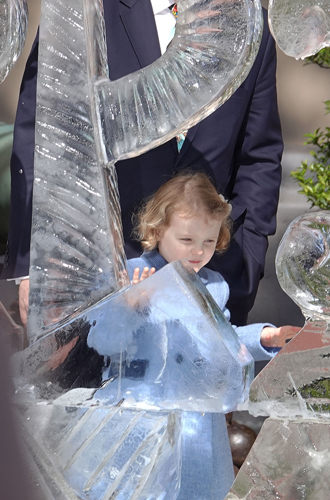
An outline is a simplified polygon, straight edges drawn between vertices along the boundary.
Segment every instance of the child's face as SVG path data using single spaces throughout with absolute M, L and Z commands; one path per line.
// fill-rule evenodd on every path
M 164 258 L 169 263 L 176 260 L 183 259 L 187 259 L 196 273 L 209 262 L 214 253 L 221 226 L 221 221 L 203 212 L 199 215 L 188 217 L 182 213 L 178 212 L 171 216 L 169 227 L 160 233 L 158 241 L 158 251 Z

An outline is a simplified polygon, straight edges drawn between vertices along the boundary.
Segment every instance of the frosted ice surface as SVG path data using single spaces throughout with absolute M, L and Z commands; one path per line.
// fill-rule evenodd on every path
M 2 0 L 0 6 L 0 83 L 5 79 L 15 64 L 23 49 L 25 43 L 28 21 L 28 9 L 26 0 Z
M 295 336 L 259 374 L 251 384 L 249 399 L 246 406 L 250 413 L 256 415 L 284 416 L 294 418 L 298 415 L 302 415 L 306 418 L 315 418 L 320 412 L 324 416 L 330 417 L 330 331 L 325 320 L 316 322 L 307 322 L 303 329 Z
M 94 395 L 93 404 L 106 405 L 122 402 L 122 406 L 146 409 L 152 408 L 223 412 L 231 411 L 247 397 L 249 386 L 253 376 L 253 360 L 195 272 L 178 261 L 168 265 L 146 280 L 106 299 L 95 305 L 69 324 L 35 343 L 18 356 L 18 365 L 24 377 L 21 392 L 30 391 L 25 385 L 25 379 L 33 385 L 34 397 L 51 400 L 73 387 L 99 387 L 103 379 L 103 386 Z
M 276 270 L 279 282 L 284 291 L 297 303 L 306 317 L 318 318 L 330 321 L 330 315 L 330 211 L 319 211 L 305 214 L 295 219 L 288 227 L 279 245 L 276 258 Z
M 269 24 L 273 35 L 279 47 L 288 55 L 297 59 L 304 58 L 317 53 L 321 49 L 330 45 L 330 4 L 329 0 L 289 0 L 270 0 L 269 5 Z
M 181 418 L 179 413 L 145 412 L 118 408 L 92 408 L 65 405 L 55 401 L 54 404 L 46 405 L 35 404 L 28 407 L 18 407 L 25 445 L 30 476 L 38 499 L 57 500 L 106 500 L 112 498 L 119 500 L 139 499 L 140 500 L 154 499 L 175 500 L 179 492 L 181 457 Z
M 302 419 L 296 420 L 285 420 L 268 418 L 265 422 L 248 456 L 240 470 L 230 491 L 224 500 L 276 500 L 280 499 L 301 500 L 329 500 L 330 478 L 329 472 L 330 462 L 330 428 L 327 421 L 319 420 L 310 421 Z

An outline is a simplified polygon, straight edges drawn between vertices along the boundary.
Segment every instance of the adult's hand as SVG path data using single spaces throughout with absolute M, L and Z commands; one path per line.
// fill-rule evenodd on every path
M 20 282 L 19 287 L 19 308 L 21 320 L 24 327 L 26 327 L 27 323 L 27 318 L 29 299 L 29 279 L 24 279 Z

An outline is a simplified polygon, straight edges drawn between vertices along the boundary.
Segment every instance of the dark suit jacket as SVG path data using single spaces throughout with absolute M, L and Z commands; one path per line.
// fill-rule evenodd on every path
M 252 70 L 242 85 L 227 102 L 210 116 L 189 130 L 180 154 L 178 154 L 175 139 L 138 157 L 117 163 L 118 179 L 127 256 L 131 258 L 141 254 L 140 244 L 131 238 L 131 220 L 132 212 L 144 198 L 152 193 L 174 173 L 187 168 L 203 170 L 212 175 L 219 190 L 233 203 L 234 235 L 230 248 L 224 255 L 212 259 L 210 267 L 220 272 L 230 285 L 231 295 L 228 306 L 232 314 L 232 323 L 244 324 L 255 297 L 259 281 L 262 276 L 267 245 L 267 236 L 274 233 L 281 172 L 282 137 L 277 107 L 275 73 L 276 69 L 275 44 L 270 35 L 266 20 L 261 46 Z M 2 277 L 7 278 L 28 275 L 33 170 L 34 132 L 38 43 L 37 38 L 29 58 L 22 84 L 15 126 L 14 143 L 11 166 L 12 172 L 12 195 L 10 231 L 5 263 Z M 158 37 L 151 6 L 149 0 L 104 0 L 104 12 L 106 27 L 110 78 L 114 80 L 148 65 L 160 56 Z

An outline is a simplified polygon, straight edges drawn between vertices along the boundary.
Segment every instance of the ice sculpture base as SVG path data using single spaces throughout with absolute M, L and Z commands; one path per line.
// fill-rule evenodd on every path
M 119 408 L 101 408 L 65 406 L 55 402 L 55 404 L 37 404 L 19 408 L 20 420 L 24 431 L 23 436 L 30 476 L 34 485 L 36 498 L 51 500 L 104 500 L 112 498 L 119 500 L 163 498 L 173 500 L 177 498 L 180 487 L 181 453 L 181 418 L 179 413 L 156 413 L 127 410 Z
M 329 499 L 330 479 L 329 473 L 330 459 L 330 428 L 327 421 L 317 420 L 312 421 L 303 419 L 295 420 L 285 420 L 269 418 L 265 422 L 246 460 L 240 470 L 230 491 L 224 500 L 261 500 L 294 499 L 325 500 Z
M 294 418 L 301 415 L 307 418 L 317 418 L 321 414 L 330 416 L 330 333 L 326 321 L 307 322 L 303 328 L 278 354 L 256 378 L 251 385 L 249 399 L 240 409 L 247 409 L 253 415 L 265 415 Z

